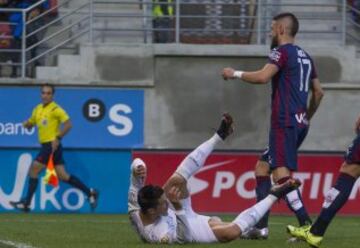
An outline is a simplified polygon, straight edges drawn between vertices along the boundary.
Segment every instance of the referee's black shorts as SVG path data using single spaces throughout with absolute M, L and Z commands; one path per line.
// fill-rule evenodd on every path
M 39 153 L 37 155 L 35 159 L 37 161 L 41 163 L 46 165 L 52 152 L 52 149 L 51 142 L 49 142 L 41 144 L 41 149 Z M 54 161 L 54 165 L 59 165 L 64 164 L 63 153 L 63 149 L 61 143 L 60 143 L 57 149 L 54 153 L 53 159 Z

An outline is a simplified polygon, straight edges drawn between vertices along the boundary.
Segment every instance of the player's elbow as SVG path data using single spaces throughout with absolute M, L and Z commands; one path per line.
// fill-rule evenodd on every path
M 67 130 L 70 130 L 73 126 L 71 121 L 69 120 L 65 122 L 64 125 Z
M 269 82 L 271 78 L 265 71 L 261 71 L 257 76 L 257 79 L 258 83 L 263 84 L 265 84 Z
M 324 94 L 325 94 L 323 89 L 316 89 L 318 90 L 314 91 L 314 97 L 320 101 L 324 96 Z
M 264 76 L 259 76 L 258 81 L 258 83 L 263 84 L 265 84 L 269 82 L 270 80 L 268 77 Z

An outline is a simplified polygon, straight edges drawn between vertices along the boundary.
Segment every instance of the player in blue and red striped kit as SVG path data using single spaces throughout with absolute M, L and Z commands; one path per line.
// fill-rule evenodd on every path
M 310 120 L 317 109 L 323 96 L 323 92 L 315 68 L 312 58 L 301 48 L 294 44 L 296 34 L 299 28 L 299 24 L 297 18 L 291 13 L 283 13 L 274 17 L 272 23 L 271 31 L 272 39 L 271 50 L 268 62 L 261 70 L 249 72 L 241 71 L 236 71 L 232 68 L 224 68 L 222 74 L 224 80 L 237 78 L 249 83 L 256 84 L 264 84 L 272 80 L 272 85 L 271 122 L 269 138 L 269 146 L 256 164 L 255 172 L 257 184 L 256 189 L 257 201 L 261 201 L 268 193 L 271 186 L 270 174 L 272 173 L 275 183 L 282 183 L 291 177 L 291 171 L 297 171 L 297 152 L 299 147 L 307 135 Z M 286 195 L 286 200 L 290 208 L 296 215 L 299 222 L 300 226 L 310 225 L 311 221 L 303 204 L 299 190 L 296 190 Z M 268 236 L 268 214 L 258 224 L 258 225 L 248 233 L 248 238 L 257 238 L 266 239 Z M 313 92 L 308 106 L 308 99 L 309 89 Z
M 360 115 L 355 125 L 355 131 L 357 135 L 348 149 L 345 156 L 345 160 L 340 169 L 340 173 L 334 186 L 327 192 L 320 215 L 319 216 L 311 227 L 296 227 L 289 225 L 287 226 L 287 230 L 292 236 L 306 241 L 311 247 L 320 247 L 322 240 L 327 228 L 337 213 L 347 201 L 352 191 L 352 189 L 356 181 L 360 176 Z

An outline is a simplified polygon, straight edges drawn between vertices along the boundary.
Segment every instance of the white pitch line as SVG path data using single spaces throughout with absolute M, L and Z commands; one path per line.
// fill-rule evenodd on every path
M 5 240 L 0 240 L 0 244 L 2 244 L 13 247 L 18 248 L 36 248 L 36 247 L 23 243 L 11 241 Z
M 63 220 L 55 219 L 43 219 L 45 220 L 35 219 L 1 219 L 0 217 L 0 221 L 2 222 L 15 223 L 96 223 L 118 224 L 129 224 L 131 223 L 127 220 L 73 220 L 75 219 L 70 220 L 66 220 L 62 219 Z

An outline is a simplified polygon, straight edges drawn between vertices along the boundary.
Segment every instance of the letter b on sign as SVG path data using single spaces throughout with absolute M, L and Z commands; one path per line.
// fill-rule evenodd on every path
M 92 122 L 96 122 L 102 120 L 105 115 L 106 109 L 104 104 L 101 100 L 95 99 L 89 99 L 83 106 L 83 114 L 86 119 Z

